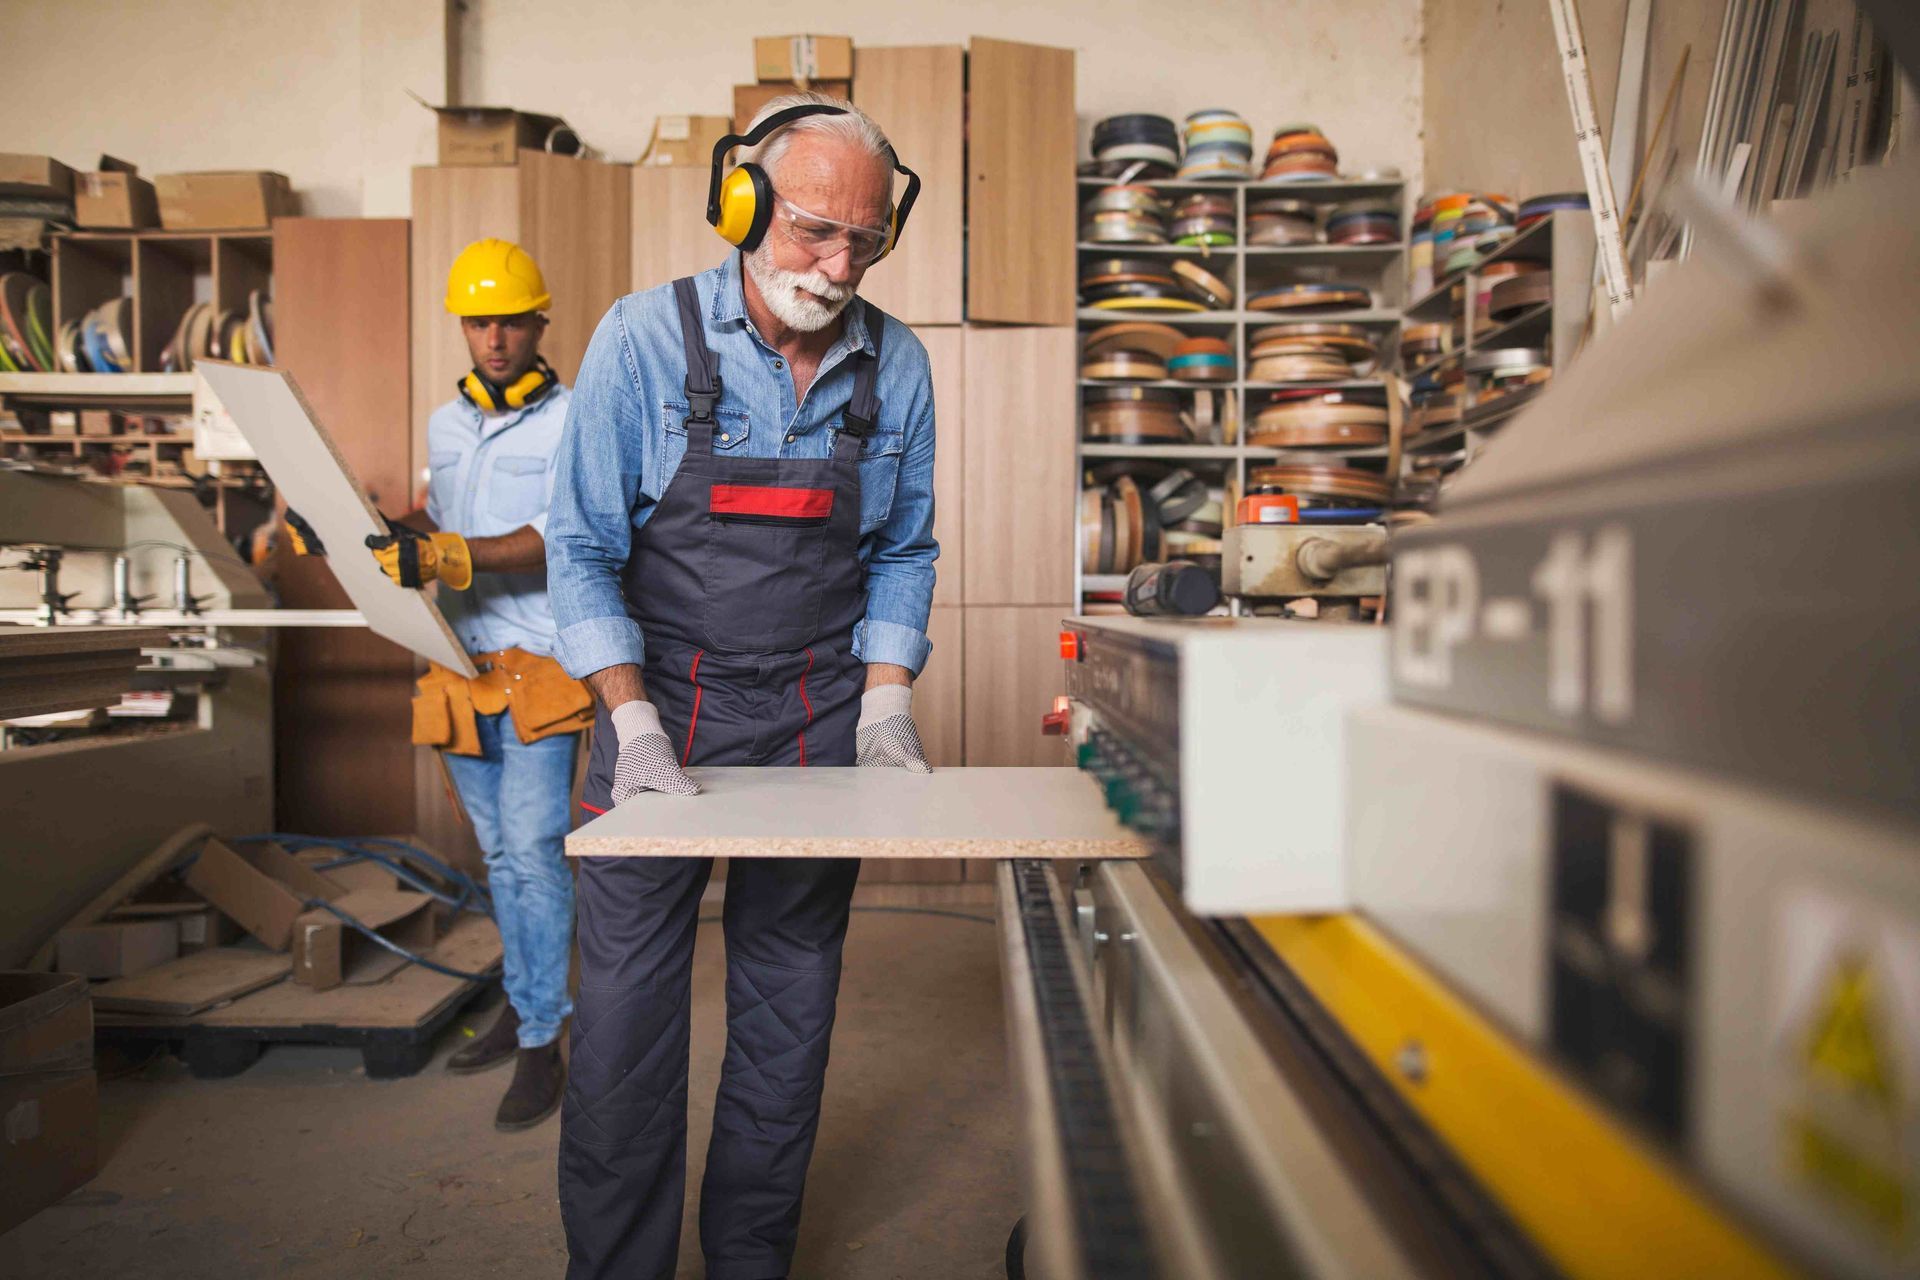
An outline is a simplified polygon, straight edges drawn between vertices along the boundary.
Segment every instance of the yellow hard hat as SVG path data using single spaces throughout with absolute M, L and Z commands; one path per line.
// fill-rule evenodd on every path
M 542 272 L 532 258 L 519 245 L 492 237 L 471 243 L 457 256 L 449 274 L 445 304 L 448 311 L 459 316 L 509 315 L 544 310 L 552 303 Z

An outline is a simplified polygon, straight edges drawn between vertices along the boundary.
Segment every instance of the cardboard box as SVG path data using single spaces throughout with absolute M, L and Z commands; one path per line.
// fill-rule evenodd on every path
M 546 150 L 549 135 L 568 126 L 561 117 L 523 112 L 509 107 L 435 106 L 423 103 L 438 116 L 438 163 L 442 166 L 484 166 L 517 164 L 519 149 Z
M 706 167 L 710 166 L 714 145 L 732 131 L 730 117 L 711 116 L 669 115 L 658 117 L 648 149 L 639 164 L 649 167 Z
M 85 980 L 74 975 L 8 971 L 0 973 L 0 1077 L 57 1071 L 91 1070 L 93 1059 L 93 1028 L 90 994 Z
M 122 434 L 125 424 L 123 416 L 116 411 L 101 409 L 86 409 L 79 412 L 78 434 L 85 436 L 112 436 Z
M 0 1233 L 4 1233 L 91 1180 L 98 1166 L 98 1107 L 96 1075 L 90 1068 L 84 1071 L 46 1072 L 0 1078 Z
M 180 929 L 173 919 L 109 921 L 60 931 L 56 940 L 56 967 L 60 972 L 101 979 L 132 976 L 179 957 Z
M 316 989 L 329 989 L 347 981 L 362 983 L 375 981 L 405 964 L 406 960 L 371 941 L 329 911 L 316 909 L 299 917 L 292 932 L 293 980 Z M 414 953 L 430 950 L 436 937 L 430 896 L 412 892 L 366 889 L 349 892 L 332 901 L 333 905 L 380 935 Z
M 74 171 L 48 156 L 0 153 L 0 194 L 39 195 L 71 198 L 74 190 Z
M 764 82 L 812 84 L 825 80 L 849 81 L 852 77 L 853 49 L 851 38 L 846 36 L 797 35 L 789 36 L 756 37 L 754 41 L 755 79 Z
M 115 908 L 108 915 L 109 920 L 134 920 L 169 919 L 178 927 L 180 953 L 184 955 L 224 945 L 239 938 L 240 930 L 231 920 L 209 904 L 197 901 L 133 901 Z
M 733 86 L 733 132 L 744 133 L 752 119 L 773 99 L 784 94 L 799 92 L 802 86 L 791 83 L 757 83 Z M 815 82 L 811 87 L 814 91 L 847 101 L 851 100 L 851 82 L 847 80 L 824 80 Z
M 208 839 L 184 876 L 185 883 L 265 945 L 281 952 L 289 949 L 296 920 L 307 911 L 310 899 L 333 900 L 343 895 L 340 886 L 272 844 L 247 844 L 239 853 L 215 839 Z
M 269 228 L 273 219 L 296 213 L 296 200 L 286 176 L 272 171 L 221 171 L 159 175 L 155 180 L 161 225 L 167 230 L 221 230 Z
M 157 194 L 152 183 L 138 176 L 135 166 L 107 155 L 101 155 L 97 170 L 77 175 L 74 193 L 74 216 L 76 225 L 85 228 L 116 229 L 144 229 L 160 225 Z
M 402 888 L 399 878 L 385 866 L 370 860 L 363 860 L 339 863 L 344 853 L 337 848 L 307 848 L 295 854 L 296 859 L 322 873 L 330 880 L 348 891 L 371 889 L 396 891 Z M 328 867 L 331 862 L 341 864 Z

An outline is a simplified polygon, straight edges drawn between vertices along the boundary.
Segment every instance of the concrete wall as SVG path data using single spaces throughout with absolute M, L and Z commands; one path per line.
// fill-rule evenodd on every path
M 49 153 L 82 167 L 107 150 L 154 172 L 220 168 L 274 168 L 288 173 L 315 215 L 406 215 L 409 167 L 434 159 L 434 120 L 407 97 L 511 105 L 563 115 L 612 160 L 637 158 L 659 113 L 728 113 L 731 85 L 750 78 L 752 35 L 790 32 L 803 23 L 869 44 L 959 43 L 980 35 L 1077 48 L 1082 135 L 1100 115 L 1139 109 L 1171 115 L 1222 104 L 1248 116 L 1262 142 L 1276 124 L 1304 118 L 1325 127 L 1352 168 L 1396 165 L 1415 179 L 1420 158 L 1420 0 L 1221 0 L 1196 11 L 1154 0 L 981 0 L 965 5 L 909 5 L 863 0 L 811 16 L 773 0 L 742 0 L 726 10 L 652 0 L 463 0 L 396 0 L 16 0 L 8 5 L 7 46 L 21 52 L 0 82 L 0 108 L 17 123 L 8 147 Z
M 592 144 L 620 159 L 643 151 L 657 113 L 730 113 L 730 85 L 751 79 L 751 36 L 809 29 L 849 35 L 864 44 L 964 44 L 974 35 L 1074 48 L 1077 52 L 1077 107 L 1084 135 L 1101 115 L 1147 110 L 1178 117 L 1201 107 L 1224 106 L 1248 117 L 1261 147 L 1276 125 L 1302 119 L 1322 125 L 1353 169 L 1398 165 L 1411 176 L 1417 163 L 1420 89 L 1419 0 L 1214 0 L 1196 7 L 1157 0 L 974 0 L 966 4 L 902 4 L 868 0 L 813 11 L 772 0 L 737 0 L 719 22 L 709 6 L 607 0 L 467 0 L 460 26 L 462 94 L 469 103 L 522 103 L 565 115 Z

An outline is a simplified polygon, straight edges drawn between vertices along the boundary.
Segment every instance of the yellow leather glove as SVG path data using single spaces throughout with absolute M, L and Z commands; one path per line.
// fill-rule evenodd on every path
M 392 532 L 385 536 L 370 535 L 366 542 L 382 569 L 398 586 L 418 588 L 438 579 L 457 591 L 467 589 L 473 582 L 472 554 L 465 539 L 456 533 L 442 532 L 423 534 L 402 526 L 392 526 Z
M 289 506 L 284 514 L 290 544 L 294 554 L 301 556 L 325 556 L 326 552 L 321 540 L 310 524 Z

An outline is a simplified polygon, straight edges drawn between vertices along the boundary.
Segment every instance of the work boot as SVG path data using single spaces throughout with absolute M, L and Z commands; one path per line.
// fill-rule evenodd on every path
M 491 1027 L 483 1034 L 457 1051 L 448 1059 L 447 1070 L 457 1074 L 471 1074 L 489 1069 L 507 1061 L 517 1049 L 517 1033 L 521 1020 L 511 1004 L 507 1002 Z
M 530 1128 L 550 1116 L 561 1104 L 565 1079 L 565 1071 L 558 1040 L 537 1048 L 519 1050 L 514 1078 L 496 1114 L 496 1129 L 508 1131 Z

